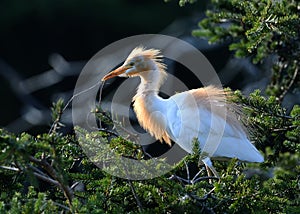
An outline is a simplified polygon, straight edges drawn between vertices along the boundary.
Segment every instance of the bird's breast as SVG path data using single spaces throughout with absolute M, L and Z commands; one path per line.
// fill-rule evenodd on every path
M 160 141 L 165 140 L 169 145 L 171 142 L 168 135 L 166 131 L 167 125 L 167 118 L 165 113 L 164 106 L 161 102 L 161 101 L 156 98 L 149 99 L 149 97 L 141 96 L 137 96 L 139 97 L 135 97 L 134 104 L 134 110 L 136 114 L 138 120 L 141 126 L 153 136 Z

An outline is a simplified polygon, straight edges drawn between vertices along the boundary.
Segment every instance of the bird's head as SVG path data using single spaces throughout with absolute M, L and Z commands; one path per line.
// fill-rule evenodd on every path
M 123 65 L 112 71 L 103 77 L 102 80 L 103 81 L 110 79 L 117 76 L 122 77 L 131 77 L 138 76 L 143 72 L 149 71 L 157 69 L 162 69 L 162 71 L 165 67 L 165 66 L 162 62 L 162 55 L 160 55 L 160 51 L 155 49 L 147 49 L 147 50 L 142 47 L 137 47 L 131 52 L 125 61 Z

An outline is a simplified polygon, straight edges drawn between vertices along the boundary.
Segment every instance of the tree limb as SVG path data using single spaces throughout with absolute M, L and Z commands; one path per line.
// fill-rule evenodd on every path
M 44 168 L 47 172 L 53 179 L 51 179 L 51 180 L 44 176 L 40 174 L 39 173 L 40 178 L 50 182 L 54 184 L 59 186 L 62 189 L 65 196 L 71 208 L 72 208 L 72 200 L 74 196 L 72 189 L 67 185 L 64 184 L 63 179 L 59 176 L 54 168 L 48 163 L 46 159 L 42 159 L 42 160 L 36 158 L 32 156 L 30 156 L 28 157 L 30 161 Z M 56 180 L 53 180 L 54 179 Z

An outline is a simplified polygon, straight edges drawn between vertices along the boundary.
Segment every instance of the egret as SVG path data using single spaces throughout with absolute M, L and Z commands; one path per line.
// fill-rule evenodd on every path
M 117 76 L 122 77 L 140 77 L 141 81 L 136 94 L 133 98 L 133 107 L 140 125 L 156 139 L 171 145 L 171 140 L 178 144 L 186 152 L 191 153 L 193 149 L 193 139 L 197 138 L 199 142 L 199 147 L 202 153 L 202 161 L 208 169 L 212 171 L 215 176 L 219 176 L 213 167 L 210 158 L 236 158 L 241 161 L 252 162 L 263 162 L 264 158 L 250 141 L 246 130 L 239 118 L 243 116 L 239 108 L 236 104 L 228 102 L 223 98 L 229 95 L 229 92 L 224 92 L 224 90 L 213 86 L 209 86 L 177 93 L 167 99 L 164 99 L 158 95 L 160 88 L 167 76 L 166 69 L 160 50 L 154 49 L 146 49 L 142 47 L 137 47 L 128 56 L 123 65 L 112 71 L 103 77 L 102 82 Z M 211 146 L 214 147 L 211 153 L 204 151 Z M 223 115 L 224 110 L 227 111 Z

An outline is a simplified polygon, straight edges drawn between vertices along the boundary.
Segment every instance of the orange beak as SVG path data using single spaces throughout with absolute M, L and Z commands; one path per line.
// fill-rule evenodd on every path
M 124 66 L 120 66 L 120 67 L 112 71 L 106 75 L 102 78 L 102 81 L 105 81 L 112 78 L 120 75 L 124 73 L 128 68 L 129 67 Z

